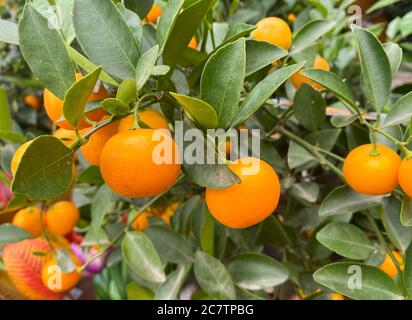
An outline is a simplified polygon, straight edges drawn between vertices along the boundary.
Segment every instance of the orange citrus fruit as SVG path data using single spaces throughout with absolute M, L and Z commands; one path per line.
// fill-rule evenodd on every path
M 76 135 L 74 130 L 69 130 L 62 128 L 58 128 L 53 134 L 53 136 L 61 140 L 66 146 L 70 146 L 70 144 L 72 144 L 76 138 Z
M 384 261 L 380 264 L 379 268 L 393 278 L 394 277 L 398 274 L 398 271 L 396 267 L 389 254 L 386 254 Z M 399 262 L 401 270 L 403 270 L 403 259 L 401 255 L 397 252 L 396 251 L 392 251 L 392 253 L 397 261 Z
M 150 10 L 146 17 L 147 20 L 152 23 L 156 23 L 158 19 L 162 13 L 163 9 L 159 6 L 155 4 L 154 4 Z
M 367 195 L 384 195 L 392 192 L 398 185 L 398 173 L 401 161 L 401 160 L 398 154 L 390 148 L 384 145 L 376 145 L 376 150 L 377 154 L 374 154 L 374 149 L 372 144 L 367 144 L 358 147 L 351 151 L 344 161 L 343 170 L 344 176 L 346 181 L 350 187 L 359 193 Z
M 76 286 L 83 274 L 76 269 L 70 272 L 59 272 L 58 273 L 59 268 L 57 264 L 56 258 L 53 257 L 48 260 L 43 267 L 41 275 L 43 285 L 53 292 L 60 293 L 68 291 Z M 82 265 L 80 260 L 76 256 L 72 255 L 71 258 L 77 267 Z M 59 275 L 61 273 L 61 277 L 59 280 Z
M 412 159 L 404 159 L 401 163 L 399 170 L 398 178 L 399 184 L 404 192 L 408 195 L 408 197 L 412 198 Z
M 46 221 L 48 229 L 50 232 L 56 235 L 63 236 L 68 234 L 73 231 L 79 220 L 80 216 L 79 210 L 77 208 L 72 202 L 66 201 L 61 201 L 52 205 L 48 210 L 46 216 Z
M 42 218 L 41 209 L 36 207 L 28 207 L 18 211 L 15 215 L 13 219 L 13 224 L 29 232 L 34 236 L 39 236 L 42 232 Z
M 180 173 L 180 155 L 176 144 L 172 138 L 164 131 L 162 135 L 161 141 L 155 141 L 154 136 L 159 133 L 160 129 L 139 129 L 119 133 L 111 138 L 106 144 L 103 149 L 100 160 L 100 167 L 103 178 L 108 185 L 117 193 L 122 196 L 132 198 L 137 198 L 154 196 L 168 190 L 176 181 Z M 161 161 L 160 157 L 163 157 L 165 161 Z
M 291 13 L 289 13 L 287 17 L 290 22 L 295 22 L 297 18 L 295 14 Z
M 164 117 L 157 111 L 152 109 L 146 109 L 143 111 L 139 112 L 139 120 L 143 122 L 151 128 L 154 129 L 169 129 L 168 123 Z M 119 128 L 119 132 L 129 131 L 133 128 L 134 116 L 130 115 L 120 120 Z
M 57 97 L 46 88 L 44 91 L 44 103 L 46 112 L 50 119 L 58 126 L 66 129 L 73 130 L 72 125 L 65 120 L 62 120 L 63 114 L 63 105 L 64 101 Z M 98 101 L 106 99 L 108 95 L 103 85 L 100 85 L 98 91 L 91 94 L 88 101 Z M 104 108 L 100 108 L 87 113 L 86 115 L 89 119 L 96 122 L 100 120 L 105 114 Z M 83 129 L 91 126 L 82 119 L 79 123 L 78 128 Z M 83 76 L 80 74 L 76 74 L 76 80 L 80 80 Z
M 229 165 L 229 168 L 240 178 L 241 182 L 224 189 L 206 189 L 206 202 L 209 209 L 213 216 L 221 223 L 228 227 L 237 229 L 249 227 L 259 223 L 272 214 L 278 205 L 280 194 L 280 184 L 278 176 L 272 167 L 264 161 L 254 158 L 243 158 L 237 163 Z M 252 170 L 254 166 L 257 170 Z M 252 166 L 250 163 L 256 163 Z
M 41 106 L 41 101 L 39 97 L 32 95 L 28 95 L 24 98 L 24 102 L 35 110 L 39 110 Z
M 92 165 L 99 166 L 100 160 L 100 156 L 104 146 L 108 140 L 118 132 L 119 122 L 117 121 L 111 123 L 100 129 L 91 135 L 87 143 L 81 147 L 82 154 L 87 161 Z
M 322 86 L 315 82 L 305 76 L 302 75 L 300 71 L 296 73 L 291 77 L 291 81 L 293 85 L 296 89 L 300 88 L 303 83 L 306 83 L 319 90 L 323 88 Z M 330 70 L 330 67 L 327 61 L 323 58 L 319 56 L 317 56 L 314 62 L 313 68 L 328 71 Z
M 29 141 L 25 143 L 18 148 L 13 156 L 11 164 L 11 171 L 13 176 L 15 176 L 16 173 L 21 160 L 24 154 L 32 142 L 33 141 Z
M 144 212 L 132 223 L 131 228 L 134 230 L 144 232 L 146 229 L 148 225 L 148 214 L 147 212 Z
M 197 41 L 195 37 L 193 37 L 189 43 L 188 47 L 194 49 L 196 49 L 198 45 Z
M 291 47 L 292 43 L 292 32 L 288 24 L 283 20 L 277 17 L 268 17 L 261 20 L 257 23 L 256 28 L 251 34 L 252 38 L 259 41 L 264 41 L 282 48 L 287 50 Z
M 345 300 L 343 295 L 342 295 L 338 293 L 331 293 L 330 297 L 332 301 L 333 300 Z

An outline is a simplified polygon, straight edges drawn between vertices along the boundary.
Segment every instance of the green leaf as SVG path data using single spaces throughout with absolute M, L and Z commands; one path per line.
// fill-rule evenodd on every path
M 10 44 L 19 45 L 18 25 L 12 22 L 1 19 L 0 20 L 0 42 L 5 42 Z
M 245 75 L 248 76 L 272 64 L 273 62 L 283 58 L 288 55 L 287 51 L 264 41 L 246 40 L 246 71 Z
M 150 290 L 145 288 L 134 282 L 130 283 L 126 286 L 127 299 L 130 300 L 153 300 L 154 298 L 154 294 Z
M 200 251 L 198 251 L 195 256 L 194 273 L 200 287 L 212 297 L 216 299 L 230 300 L 234 300 L 236 297 L 235 287 L 232 279 L 226 268 L 219 260 L 208 254 Z
M 83 50 L 90 59 L 95 63 L 103 66 L 104 70 L 112 75 L 121 79 L 130 79 L 135 77 L 135 67 L 139 58 L 139 52 L 133 35 L 118 9 L 111 0 L 74 0 L 73 20 L 77 38 Z
M 245 253 L 236 256 L 229 261 L 227 268 L 237 286 L 247 290 L 262 290 L 277 286 L 283 283 L 288 279 L 289 275 L 288 269 L 286 268 L 280 263 L 274 259 L 266 255 L 258 253 Z
M 397 125 L 402 124 L 408 124 L 412 116 L 412 92 L 408 93 L 401 98 L 394 104 L 389 112 L 386 117 L 384 123 L 384 127 L 388 127 Z
M 130 110 L 128 105 L 126 104 L 121 100 L 117 98 L 108 98 L 104 100 L 101 103 L 103 107 L 109 114 L 116 115 L 124 116 L 130 113 Z
M 259 109 L 274 93 L 280 86 L 302 67 L 304 63 L 297 64 L 279 69 L 266 77 L 265 79 L 258 83 L 246 98 L 241 105 L 237 114 L 233 121 L 231 126 L 234 127 L 245 121 Z
M 77 127 L 78 124 L 83 117 L 84 116 L 85 108 L 90 96 L 95 88 L 102 68 L 98 66 L 94 71 L 77 81 L 70 87 L 65 96 L 64 100 L 63 109 L 63 113 L 64 117 L 73 127 Z
M 71 59 L 79 66 L 88 73 L 90 73 L 95 70 L 97 66 L 84 56 L 71 47 L 67 45 L 66 48 Z M 104 71 L 102 69 L 99 79 L 102 81 L 117 87 L 120 84 Z
M 141 50 L 143 39 L 143 25 L 141 20 L 138 15 L 134 12 L 126 8 L 123 3 L 118 3 L 118 8 L 126 23 L 131 31 L 135 41 L 136 45 L 139 50 Z
M 402 0 L 378 0 L 380 1 L 376 1 L 367 11 L 366 14 L 368 14 L 368 15 L 378 10 L 387 6 L 389 6 L 401 1 Z
M 104 183 L 104 181 L 101 175 L 100 168 L 96 166 L 91 166 L 89 167 L 88 167 L 82 171 L 81 171 L 77 177 L 77 181 L 91 184 L 100 185 Z
M 364 29 L 355 26 L 353 29 L 358 49 L 359 57 L 361 65 L 361 73 L 366 95 L 370 103 L 377 111 L 381 111 L 387 103 L 391 93 L 392 75 L 391 65 L 383 47 L 375 35 Z
M 215 224 L 215 220 L 205 205 L 204 207 L 204 218 L 203 223 L 200 234 L 200 246 L 202 250 L 203 251 L 213 256 L 215 251 L 215 246 L 214 242 L 215 234 L 215 230 L 214 226 Z
M 330 120 L 332 125 L 337 128 L 342 128 L 348 126 L 353 123 L 357 120 L 357 115 L 353 114 L 349 115 L 336 115 L 332 116 L 331 120 Z
M 160 53 L 162 53 L 167 41 L 170 36 L 178 18 L 180 12 L 186 0 L 175 0 L 173 1 L 169 1 L 164 8 L 157 25 L 156 40 L 158 45 L 160 49 Z
M 230 24 L 223 43 L 224 44 L 235 41 L 236 40 L 242 37 L 246 36 L 253 31 L 257 27 L 254 25 L 252 25 L 244 23 L 236 23 L 234 24 Z
M 326 118 L 326 102 L 320 93 L 309 85 L 303 84 L 296 93 L 294 99 L 293 108 L 294 114 L 297 119 L 302 126 L 307 129 L 311 131 L 316 131 L 324 125 Z
M 337 24 L 333 21 L 323 20 L 311 20 L 306 24 L 295 34 L 292 47 L 290 51 L 292 55 L 300 52 L 312 45 L 315 41 L 330 31 Z
M 398 44 L 391 42 L 383 44 L 384 49 L 388 57 L 390 64 L 392 72 L 392 77 L 394 78 L 402 62 L 403 53 L 401 48 Z
M 407 197 L 403 200 L 402 204 L 400 220 L 403 225 L 408 227 L 412 227 L 412 199 L 411 199 Z
M 17 195 L 25 196 L 32 199 L 39 200 L 53 200 L 66 194 L 68 191 L 73 179 L 73 151 L 62 143 L 60 139 L 50 136 L 41 136 L 33 140 L 22 157 L 16 174 L 12 184 L 12 192 Z
M 307 69 L 301 71 L 301 74 L 305 76 L 318 83 L 332 92 L 341 100 L 353 108 L 357 108 L 356 99 L 351 89 L 347 83 L 341 77 L 336 74 L 332 72 L 318 69 Z
M 334 291 L 353 299 L 362 300 L 402 300 L 403 297 L 397 285 L 392 278 L 378 268 L 362 264 L 351 262 L 341 262 L 339 263 L 329 264 L 316 271 L 313 276 L 316 282 Z M 360 281 L 361 288 L 357 289 L 356 287 L 350 288 L 349 284 L 353 284 L 356 280 Z M 356 274 L 357 270 L 359 275 L 356 279 Z
M 152 7 L 154 2 L 154 0 L 125 0 L 124 3 L 127 8 L 137 13 L 141 19 L 144 19 L 147 15 Z
M 405 254 L 404 267 L 403 275 L 404 279 L 404 283 L 405 283 L 409 298 L 412 297 L 412 245 L 410 245 Z
M 109 187 L 104 183 L 98 190 L 92 202 L 91 209 L 91 218 L 92 216 L 91 226 L 96 232 L 103 226 L 105 217 L 111 210 L 112 199 L 113 193 Z
M 292 194 L 293 195 L 299 199 L 301 199 L 310 203 L 314 203 L 317 201 L 319 194 L 319 186 L 317 183 L 310 181 L 304 181 L 299 183 L 293 184 L 292 188 L 290 190 Z
M 345 187 L 340 187 L 332 191 L 323 201 L 320 208 L 319 213 L 320 216 L 328 216 L 347 213 L 353 213 L 378 206 L 382 203 L 383 197 L 379 196 L 368 196 L 362 195 L 354 191 L 348 187 L 344 186 Z
M 265 220 L 261 223 L 259 229 L 256 239 L 256 245 L 272 245 L 276 246 L 281 245 L 292 245 L 292 240 L 289 235 L 285 228 L 279 220 L 273 215 Z
M 186 264 L 184 265 L 180 265 L 177 270 L 174 271 L 169 274 L 168 275 L 166 280 L 161 286 L 156 293 L 155 300 L 175 300 L 179 299 L 179 293 L 188 275 L 191 268 L 191 264 Z
M 10 109 L 5 89 L 1 85 L 0 90 L 0 132 L 12 132 L 12 118 L 10 113 Z
M 160 257 L 163 262 L 178 263 L 186 264 L 187 263 L 191 263 L 193 259 L 194 253 L 188 242 L 180 235 L 175 232 L 168 227 L 160 226 L 150 226 L 145 233 L 153 243 Z
M 161 260 L 157 253 L 153 244 L 145 234 L 140 232 L 128 232 L 122 242 L 122 254 L 129 267 L 139 276 L 148 281 L 156 283 L 163 283 L 166 279 Z
M 215 109 L 207 103 L 199 99 L 171 92 L 170 94 L 176 99 L 186 112 L 191 119 L 197 124 L 206 129 L 212 129 L 217 127 L 218 121 L 217 115 Z
M 215 0 L 200 0 L 187 7 L 180 13 L 164 45 L 163 54 L 163 60 L 164 64 L 168 65 L 172 68 L 180 61 L 183 54 L 186 50 L 190 41 L 195 34 L 214 1 Z M 159 21 L 159 27 L 162 22 L 163 21 Z M 162 14 L 160 20 L 162 20 Z
M 10 243 L 15 243 L 23 240 L 32 238 L 34 236 L 25 230 L 20 228 L 13 224 L 10 223 L 0 224 L 0 248 Z
M 160 76 L 165 75 L 170 71 L 170 67 L 167 65 L 158 65 L 153 68 L 152 73 L 153 76 Z
M 71 257 L 69 252 L 64 248 L 61 248 L 57 250 L 56 258 L 57 264 L 61 269 L 62 272 L 67 272 L 67 273 L 71 272 L 75 270 L 76 266 Z
M 245 74 L 245 63 L 246 59 L 245 42 L 243 38 L 226 45 L 219 49 L 211 56 L 206 64 L 202 74 L 200 87 L 201 93 L 201 99 L 211 105 L 217 113 L 218 119 L 218 128 L 226 128 L 230 125 L 237 113 L 242 88 Z
M 357 260 L 364 260 L 371 256 L 376 249 L 362 229 L 354 225 L 346 223 L 337 222 L 335 223 L 330 223 L 316 234 L 316 239 L 326 247 L 331 250 L 344 257 Z
M 156 45 L 145 53 L 140 59 L 137 65 L 135 78 L 136 88 L 137 92 L 140 92 L 150 77 L 155 66 L 158 58 L 159 51 L 159 47 L 160 46 Z
M 62 99 L 67 91 L 75 81 L 74 70 L 68 55 L 63 39 L 57 30 L 49 27 L 47 19 L 43 16 L 30 4 L 26 4 L 23 12 L 23 16 L 20 22 L 19 27 L 20 49 L 25 60 L 36 77 L 42 81 L 48 89 L 58 97 Z

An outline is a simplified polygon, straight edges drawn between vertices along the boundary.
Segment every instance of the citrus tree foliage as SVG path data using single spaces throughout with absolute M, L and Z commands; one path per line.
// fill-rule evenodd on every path
M 353 1 L 266 1 L 191 0 L 154 1 L 164 8 L 159 19 L 149 24 L 146 17 L 154 3 L 149 0 L 82 0 L 56 1 L 53 7 L 46 1 L 36 0 L 25 3 L 14 19 L 0 19 L 0 42 L 16 46 L 32 75 L 0 77 L 6 85 L 0 89 L 0 112 L 1 168 L 10 173 L 11 158 L 19 145 L 36 137 L 25 152 L 10 185 L 14 197 L 3 210 L 3 215 L 31 205 L 47 205 L 66 195 L 69 189 L 82 215 L 78 231 L 84 235 L 83 247 L 99 246 L 95 258 L 107 256 L 106 269 L 94 279 L 99 299 L 179 299 L 191 283 L 197 288 L 191 298 L 228 299 L 329 299 L 334 292 L 351 299 L 407 299 L 412 297 L 412 210 L 407 191 L 397 187 L 391 194 L 371 195 L 360 194 L 348 186 L 342 169 L 344 160 L 350 151 L 363 144 L 384 144 L 403 157 L 410 157 L 412 104 L 411 85 L 395 86 L 395 80 L 400 71 L 408 73 L 412 47 L 406 40 L 411 31 L 407 24 L 409 13 L 392 21 L 386 31 L 372 24 L 367 28 L 353 24 L 347 9 Z M 226 164 L 183 164 L 181 176 L 171 188 L 152 198 L 130 199 L 119 196 L 105 184 L 98 167 L 89 165 L 77 152 L 92 133 L 82 134 L 81 125 L 87 115 L 102 107 L 108 115 L 100 122 L 89 122 L 94 133 L 149 106 L 161 111 L 173 130 L 176 120 L 184 120 L 186 128 L 199 128 L 206 140 L 206 128 L 227 130 L 234 128 L 260 129 L 260 157 L 276 170 L 282 187 L 279 207 L 267 219 L 247 229 L 231 229 L 221 224 L 211 215 L 205 202 L 205 188 L 224 189 L 240 182 Z M 51 135 L 44 114 L 35 114 L 32 124 L 23 122 L 12 95 L 44 87 L 63 101 L 63 118 L 77 131 L 71 145 Z M 289 49 L 254 39 L 257 21 L 270 16 L 280 16 L 291 25 L 294 37 Z M 32 237 L 24 230 L 8 223 L 0 225 L 0 247 Z M 136 230 L 133 225 L 145 212 L 166 207 L 174 204 L 174 213 L 168 222 L 153 213 L 145 230 Z M 88 98 L 101 82 L 109 93 L 106 99 L 91 103 Z M 387 254 L 397 274 L 393 278 L 379 268 Z M 298 72 L 308 80 L 296 88 L 291 80 Z M 316 67 L 317 56 L 323 56 L 331 70 Z M 370 13 L 396 2 L 378 1 Z M 67 254 L 57 258 L 59 265 L 67 267 Z M 360 275 L 361 288 L 349 284 Z M 402 262 L 396 260 L 392 251 L 400 252 Z M 75 75 L 80 71 L 84 76 L 79 81 Z M 195 36 L 196 46 L 188 46 Z M 76 160 L 77 176 L 72 175 Z

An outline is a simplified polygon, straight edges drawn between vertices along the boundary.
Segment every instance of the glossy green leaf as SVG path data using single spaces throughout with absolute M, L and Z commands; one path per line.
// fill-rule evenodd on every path
M 316 236 L 317 240 L 329 249 L 344 257 L 357 260 L 364 260 L 371 256 L 376 249 L 362 229 L 352 224 L 335 222 L 337 223 L 330 223 L 317 233 Z
M 155 300 L 175 300 L 179 299 L 179 293 L 182 288 L 191 268 L 191 264 L 186 264 L 184 265 L 179 265 L 178 269 L 168 274 L 166 281 L 163 283 L 156 293 Z
M 16 174 L 12 184 L 12 190 L 14 194 L 38 200 L 53 200 L 66 194 L 68 191 L 73 179 L 73 151 L 66 146 L 57 138 L 50 136 L 41 136 L 33 140 L 22 157 Z
M 217 115 L 215 109 L 207 103 L 199 99 L 187 96 L 174 93 L 170 93 L 179 103 L 187 113 L 190 118 L 203 128 L 208 129 L 212 129 L 217 127 L 218 121 Z
M 132 33 L 133 36 L 135 40 L 136 45 L 139 49 L 140 50 L 142 46 L 143 36 L 143 24 L 141 20 L 137 14 L 134 11 L 127 9 L 123 3 L 118 3 L 118 8 L 120 12 Z
M 398 44 L 391 42 L 383 44 L 384 49 L 388 57 L 390 64 L 392 72 L 392 77 L 394 78 L 402 62 L 403 54 L 402 49 Z
M 132 33 L 119 11 L 111 0 L 74 0 L 73 20 L 77 38 L 83 50 L 90 59 L 95 63 L 103 66 L 103 69 L 112 75 L 121 79 L 130 79 L 135 77 L 135 68 L 139 58 L 139 50 L 136 44 Z
M 265 79 L 258 83 L 246 98 L 241 105 L 237 114 L 233 121 L 231 126 L 234 127 L 245 121 L 261 107 L 274 93 L 280 86 L 302 67 L 304 63 L 300 63 L 291 66 L 282 68 L 274 72 L 266 77 Z
M 314 203 L 317 201 L 319 194 L 319 185 L 311 181 L 304 181 L 299 183 L 295 183 L 290 190 L 292 194 L 293 195 L 299 199 L 301 199 L 310 203 Z
M 127 8 L 137 13 L 141 19 L 144 19 L 150 10 L 153 5 L 154 1 L 155 0 L 125 0 L 124 3 Z
M 192 262 L 194 254 L 193 250 L 185 239 L 180 235 L 175 232 L 169 228 L 162 226 L 150 226 L 145 232 L 150 239 L 154 245 L 159 255 L 163 262 L 180 263 L 184 264 Z
M 290 50 L 291 54 L 295 54 L 302 51 L 311 45 L 317 40 L 324 35 L 330 31 L 337 24 L 333 21 L 323 20 L 311 20 L 300 29 L 295 35 L 293 40 L 293 44 Z
M 174 1 L 169 1 L 165 6 L 158 22 L 156 36 L 156 41 L 160 49 L 160 53 L 162 53 L 165 45 L 170 36 L 178 18 L 180 12 L 186 0 L 176 0 Z
M 153 300 L 154 298 L 154 294 L 148 289 L 141 286 L 135 282 L 131 282 L 133 283 L 129 283 L 126 287 L 127 299 L 130 300 Z
M 381 111 L 389 100 L 392 82 L 392 72 L 390 63 L 383 47 L 375 35 L 364 29 L 358 27 L 354 27 L 353 30 L 357 44 L 359 57 L 361 65 L 361 71 L 364 88 L 369 102 L 377 111 Z
M 234 300 L 236 297 L 235 287 L 232 279 L 226 268 L 219 260 L 208 254 L 200 251 L 197 251 L 195 257 L 194 272 L 197 281 L 202 289 L 215 299 Z
M 319 212 L 319 216 L 327 216 L 340 214 L 347 213 L 353 213 L 378 206 L 382 203 L 382 196 L 370 196 L 362 195 L 345 186 L 346 187 L 340 187 L 332 191 L 324 200 L 321 205 Z
M 97 67 L 94 71 L 77 81 L 70 87 L 65 96 L 64 100 L 63 109 L 63 113 L 64 117 L 73 127 L 77 127 L 78 124 L 83 117 L 84 116 L 85 108 L 90 96 L 95 88 L 101 71 L 101 67 Z
M 293 106 L 294 115 L 302 126 L 311 131 L 316 131 L 324 125 L 326 118 L 326 101 L 318 91 L 312 88 L 312 86 L 305 84 L 303 84 L 296 93 L 295 96 Z
M 101 103 L 103 107 L 109 114 L 122 116 L 126 115 L 131 112 L 130 111 L 129 106 L 126 104 L 121 100 L 117 98 L 108 98 L 104 100 Z
M 215 235 L 215 220 L 214 218 L 209 211 L 205 205 L 204 207 L 204 217 L 202 226 L 200 234 L 200 246 L 202 250 L 203 251 L 213 256 L 215 251 L 215 245 L 214 241 Z
M 403 225 L 408 227 L 412 227 L 412 201 L 410 198 L 406 197 L 403 201 L 402 203 L 401 214 L 400 218 Z
M 401 98 L 394 104 L 389 112 L 386 117 L 384 122 L 384 126 L 387 127 L 393 126 L 401 124 L 408 124 L 412 116 L 412 91 Z
M 412 245 L 410 245 L 405 254 L 404 267 L 403 278 L 404 276 L 404 282 L 406 285 L 406 289 L 408 293 L 409 298 L 412 297 Z
M 232 122 L 238 110 L 238 105 L 244 80 L 246 55 L 245 48 L 245 41 L 243 38 L 231 43 L 230 43 L 218 50 L 211 56 L 205 66 L 201 79 L 201 99 L 211 105 L 216 111 L 218 118 L 218 128 L 228 128 Z
M 329 264 L 316 271 L 313 276 L 316 282 L 334 291 L 353 299 L 362 300 L 400 300 L 404 299 L 397 285 L 392 278 L 378 268 L 362 264 L 351 262 L 341 262 L 339 263 Z M 359 286 L 355 286 L 357 282 Z
M 74 70 L 68 55 L 63 39 L 57 30 L 49 27 L 48 20 L 37 11 L 31 4 L 27 4 L 24 9 L 22 18 L 19 25 L 19 33 L 20 49 L 25 60 L 36 77 L 42 81 L 48 89 L 58 97 L 63 99 L 67 91 L 75 81 Z
M 7 95 L 5 90 L 2 85 L 0 88 L 0 132 L 12 132 L 12 120 Z
M 6 20 L 0 19 L 0 42 L 5 42 L 10 44 L 19 45 L 18 25 L 12 22 Z
M 246 76 L 249 76 L 257 71 L 270 65 L 274 62 L 287 56 L 288 52 L 283 49 L 266 42 L 262 41 L 248 40 L 246 43 Z
M 122 242 L 122 253 L 125 260 L 129 267 L 139 276 L 148 281 L 156 283 L 163 283 L 166 279 L 161 260 L 157 253 L 153 244 L 145 234 L 140 232 L 128 232 Z
M 11 243 L 15 243 L 23 240 L 32 238 L 34 236 L 33 235 L 25 230 L 20 228 L 13 224 L 10 223 L 0 224 L 0 248 L 7 244 Z
M 274 259 L 266 255 L 258 253 L 245 253 L 236 256 L 229 261 L 227 268 L 237 286 L 247 290 L 259 290 L 269 288 L 280 285 L 288 279 L 289 273 L 287 268 L 286 268 L 280 263 Z
M 97 231 L 103 226 L 106 215 L 110 212 L 112 203 L 111 201 L 112 199 L 113 193 L 109 187 L 104 183 L 98 190 L 93 200 L 91 207 L 91 218 L 92 216 L 91 227 Z
M 158 58 L 159 51 L 159 47 L 160 46 L 156 45 L 144 54 L 143 54 L 138 63 L 136 69 L 136 73 L 135 77 L 136 89 L 139 93 L 150 77 L 155 66 Z

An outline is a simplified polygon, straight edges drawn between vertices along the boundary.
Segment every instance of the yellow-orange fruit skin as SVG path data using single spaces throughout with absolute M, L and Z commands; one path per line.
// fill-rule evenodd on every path
M 169 189 L 176 181 L 180 173 L 180 155 L 176 143 L 167 133 L 163 134 L 163 141 L 154 141 L 153 136 L 157 130 L 151 129 L 139 129 L 119 133 L 112 137 L 106 144 L 103 149 L 100 160 L 100 167 L 103 178 L 113 191 L 124 197 L 135 198 L 149 197 L 157 195 Z M 156 163 L 153 159 L 153 152 L 155 148 L 160 150 L 159 144 L 166 145 L 170 147 L 173 154 L 167 154 L 166 157 L 171 157 L 171 163 Z
M 149 12 L 146 17 L 147 21 L 151 22 L 152 23 L 156 23 L 161 14 L 162 14 L 163 10 L 161 7 L 155 4 L 154 4 Z
M 46 214 L 46 222 L 48 230 L 52 233 L 59 236 L 63 236 L 68 234 L 73 231 L 78 222 L 80 218 L 80 214 L 78 209 L 72 202 L 68 201 L 61 201 L 52 205 L 48 210 Z
M 303 75 L 302 75 L 300 71 L 296 73 L 291 77 L 291 81 L 293 85 L 296 89 L 299 89 L 302 85 L 304 83 L 310 85 L 314 88 L 318 90 L 322 89 L 323 87 L 322 86 Z M 314 63 L 313 68 L 328 71 L 330 71 L 330 67 L 327 61 L 323 58 L 319 56 L 315 59 Z
M 32 95 L 28 95 L 24 98 L 24 102 L 35 110 L 39 110 L 41 106 L 41 99 L 39 97 Z
M 345 180 L 352 189 L 359 193 L 367 195 L 383 195 L 391 193 L 398 185 L 398 174 L 401 160 L 398 154 L 390 148 L 384 145 L 376 145 L 379 155 L 375 156 L 370 154 L 373 150 L 372 144 L 365 144 L 354 149 L 349 153 L 344 162 L 343 169 Z
M 399 184 L 404 192 L 406 193 L 409 198 L 412 198 L 412 159 L 404 159 L 401 163 L 398 176 Z
M 53 292 L 43 285 L 41 275 L 43 267 L 47 260 L 47 254 L 50 253 L 50 248 L 45 239 L 29 239 L 17 243 L 5 245 L 3 253 L 3 260 L 9 276 L 17 289 L 25 296 L 33 300 L 58 300 L 62 298 L 61 295 Z M 36 255 L 33 253 L 41 253 L 45 255 Z
M 390 254 L 386 254 L 384 261 L 383 261 L 379 267 L 379 268 L 393 278 L 398 274 L 398 271 L 394 263 L 389 255 Z M 403 265 L 403 257 L 396 251 L 392 251 L 392 253 L 397 261 L 399 262 L 401 270 L 403 270 L 404 266 Z
M 132 224 L 131 226 L 133 230 L 144 232 L 148 226 L 149 223 L 148 218 L 148 213 L 145 212 L 139 216 Z
M 160 113 L 155 110 L 151 109 L 145 109 L 139 113 L 139 120 L 143 122 L 151 128 L 154 129 L 169 129 L 168 123 L 164 117 Z M 133 128 L 134 116 L 130 115 L 120 120 L 119 127 L 119 132 L 129 131 Z
M 260 167 L 257 173 L 252 175 L 246 175 L 243 169 L 247 167 L 240 162 L 229 166 L 232 171 L 240 178 L 241 184 L 235 184 L 228 188 L 219 190 L 213 189 L 206 189 L 206 201 L 208 208 L 212 214 L 219 222 L 228 227 L 236 229 L 248 228 L 261 222 L 273 213 L 277 207 L 280 195 L 280 184 L 278 176 L 271 166 L 265 162 L 257 159 L 260 163 Z M 244 158 L 243 161 L 251 158 Z
M 42 222 L 41 209 L 36 207 L 28 207 L 18 211 L 15 215 L 13 219 L 13 224 L 20 228 L 25 230 L 30 233 L 34 236 L 39 236 L 42 232 Z
M 197 41 L 195 37 L 193 37 L 189 43 L 188 47 L 194 49 L 196 49 L 198 45 Z
M 118 132 L 119 122 L 116 121 L 102 128 L 91 135 L 87 143 L 81 147 L 81 152 L 85 159 L 92 165 L 99 166 L 100 162 L 100 157 L 104 146 L 108 140 Z
M 56 267 L 57 265 L 56 259 L 53 257 L 48 260 L 44 265 L 42 269 L 41 276 L 43 284 L 46 287 L 51 291 L 57 293 L 62 293 L 70 290 L 76 286 L 81 279 L 82 273 L 76 269 L 71 272 L 61 272 L 61 287 L 56 289 L 53 285 L 49 287 L 49 280 L 52 275 L 50 267 Z M 80 260 L 76 256 L 72 255 L 71 258 L 77 267 L 82 265 Z
M 264 41 L 282 48 L 288 51 L 292 45 L 292 32 L 288 24 L 283 20 L 277 17 L 268 17 L 261 20 L 257 23 L 256 28 L 251 34 L 252 38 L 259 41 Z
M 11 171 L 13 176 L 15 176 L 16 173 L 21 160 L 24 154 L 32 142 L 33 141 L 29 141 L 25 143 L 18 148 L 13 156 L 11 164 Z

